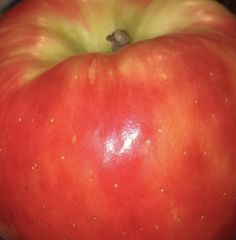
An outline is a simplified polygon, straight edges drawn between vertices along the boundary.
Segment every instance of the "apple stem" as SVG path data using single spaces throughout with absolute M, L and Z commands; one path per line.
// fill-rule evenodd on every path
M 130 43 L 131 39 L 127 31 L 123 30 L 118 29 L 120 30 L 115 30 L 112 34 L 107 36 L 106 39 L 106 40 L 111 42 L 112 44 L 112 48 L 113 52 L 114 52 L 126 46 Z

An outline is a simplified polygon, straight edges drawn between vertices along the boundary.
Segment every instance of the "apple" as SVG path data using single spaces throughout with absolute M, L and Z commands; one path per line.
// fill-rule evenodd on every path
M 236 18 L 217 2 L 210 0 L 31 0 L 25 0 L 3 15 L 0 22 L 0 239 L 9 240 L 204 240 L 234 240 L 236 236 Z

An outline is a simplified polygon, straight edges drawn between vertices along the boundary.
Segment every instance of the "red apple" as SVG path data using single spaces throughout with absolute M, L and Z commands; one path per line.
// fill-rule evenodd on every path
M 0 19 L 0 236 L 7 240 L 197 240 L 234 240 L 236 231 L 236 18 L 214 1 L 207 0 L 35 0 L 24 0 Z

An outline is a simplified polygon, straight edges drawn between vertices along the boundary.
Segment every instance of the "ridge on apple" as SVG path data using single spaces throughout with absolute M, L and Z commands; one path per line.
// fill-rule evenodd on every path
M 36 0 L 24 0 L 0 17 L 0 239 L 9 240 L 123 240 L 234 240 L 236 236 L 236 17 L 214 0 Z

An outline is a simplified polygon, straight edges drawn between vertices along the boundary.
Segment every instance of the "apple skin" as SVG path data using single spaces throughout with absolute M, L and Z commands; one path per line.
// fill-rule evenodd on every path
M 236 224 L 236 19 L 214 1 L 129 1 L 87 0 L 87 2 L 71 0 L 65 8 L 64 1 L 49 0 L 33 1 L 28 0 L 23 2 L 3 16 L 0 22 L 0 172 L 0 236 L 7 240 L 124 240 L 235 240 Z M 126 28 L 112 15 L 118 8 L 114 5 L 119 3 L 123 14 L 135 19 L 136 28 L 127 19 L 127 29 L 133 37 L 134 43 L 114 53 L 107 53 L 110 46 L 105 37 L 118 27 Z M 153 26 L 145 25 L 150 19 Z M 144 11 L 146 15 L 135 15 Z M 136 22 L 141 16 L 143 21 Z M 81 33 L 82 28 L 88 30 Z

